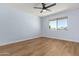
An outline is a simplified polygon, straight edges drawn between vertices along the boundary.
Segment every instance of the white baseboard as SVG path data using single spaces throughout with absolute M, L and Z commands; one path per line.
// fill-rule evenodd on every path
M 1 44 L 0 45 L 1 46 L 7 45 L 19 42 L 29 40 L 36 38 L 41 37 L 40 35 L 38 35 L 28 38 L 23 39 L 14 41 Z
M 69 41 L 79 43 L 79 40 L 75 40 L 69 39 L 61 38 L 55 37 L 43 36 L 44 37 L 53 38 L 61 40 Z
M 28 38 L 23 39 L 15 41 L 5 43 L 1 44 L 0 45 L 0 46 L 9 45 L 10 44 L 19 42 L 29 40 L 40 37 L 44 37 L 53 38 L 61 40 L 70 41 L 79 43 L 79 41 L 78 40 L 66 39 L 54 37 L 47 36 L 41 35 L 38 35 Z

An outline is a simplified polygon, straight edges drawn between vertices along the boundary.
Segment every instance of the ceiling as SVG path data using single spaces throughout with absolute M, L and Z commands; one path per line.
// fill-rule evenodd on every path
M 3 3 L 5 4 L 0 4 L 1 7 L 3 5 L 8 6 L 12 8 L 16 8 L 15 9 L 23 11 L 37 16 L 47 16 L 47 15 L 56 13 L 62 11 L 70 9 L 74 9 L 79 8 L 78 5 L 79 7 L 79 3 L 58 3 L 54 6 L 49 8 L 51 11 L 52 12 L 47 11 L 42 13 L 39 12 L 42 10 L 38 9 L 34 9 L 33 7 L 41 7 L 41 3 Z M 48 5 L 53 4 L 51 3 L 45 3 Z

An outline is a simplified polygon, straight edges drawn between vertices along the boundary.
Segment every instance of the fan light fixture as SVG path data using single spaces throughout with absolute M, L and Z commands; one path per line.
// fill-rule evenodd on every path
M 43 10 L 43 12 L 46 12 L 46 10 Z

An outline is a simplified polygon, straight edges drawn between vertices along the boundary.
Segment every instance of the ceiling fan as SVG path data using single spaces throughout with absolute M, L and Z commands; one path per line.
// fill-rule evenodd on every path
M 46 4 L 45 3 L 41 3 L 42 7 L 33 7 L 36 9 L 41 9 L 40 13 L 42 13 L 44 11 L 52 11 L 47 8 L 49 8 L 56 5 L 56 3 L 50 4 L 52 5 L 46 6 Z

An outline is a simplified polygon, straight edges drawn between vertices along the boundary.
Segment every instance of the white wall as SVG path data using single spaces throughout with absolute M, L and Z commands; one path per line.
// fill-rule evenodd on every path
M 39 35 L 41 30 L 40 27 L 40 19 L 38 17 L 25 13 L 18 10 L 15 10 L 8 7 L 0 6 L 0 45 L 3 45 L 16 42 L 19 41 L 26 40 L 32 38 L 33 38 Z
M 79 9 L 75 10 L 70 10 L 58 13 L 54 15 L 50 15 L 45 17 L 40 18 L 42 19 L 42 32 L 43 36 L 47 37 L 60 39 L 74 41 L 79 42 Z M 65 30 L 50 30 L 48 27 L 48 20 L 59 17 L 61 17 L 62 16 L 68 16 L 69 17 L 68 20 L 68 30 L 67 31 Z

